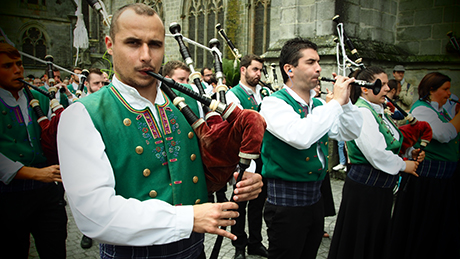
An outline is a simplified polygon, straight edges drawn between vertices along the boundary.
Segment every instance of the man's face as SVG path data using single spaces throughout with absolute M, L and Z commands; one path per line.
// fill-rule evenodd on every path
M 263 64 L 255 60 L 252 60 L 250 65 L 246 68 L 245 67 L 241 67 L 241 77 L 243 84 L 244 84 L 251 87 L 256 87 L 260 80 L 261 76 L 261 69 L 262 71 Z
M 393 75 L 395 79 L 395 80 L 399 81 L 403 81 L 402 80 L 404 77 L 405 72 L 403 71 L 395 71 L 394 70 Z
M 291 78 L 295 85 L 306 90 L 310 90 L 315 88 L 319 83 L 318 78 L 322 69 L 319 63 L 320 58 L 317 52 L 313 49 L 308 48 L 301 50 L 302 56 L 298 61 L 298 66 L 292 68 Z
M 0 87 L 11 92 L 17 92 L 23 88 L 23 83 L 22 83 L 16 79 L 23 79 L 24 68 L 20 57 L 16 58 L 11 58 L 3 52 L 0 56 Z
M 132 9 L 128 9 L 119 16 L 117 23 L 118 29 L 114 39 L 106 36 L 106 46 L 109 50 L 109 54 L 113 55 L 113 59 L 115 74 L 120 81 L 135 88 L 146 88 L 156 84 L 156 79 L 144 72 L 148 71 L 159 72 L 164 54 L 164 44 L 165 32 L 163 24 L 158 15 L 150 16 L 137 14 Z
M 187 71 L 181 68 L 179 68 L 174 70 L 172 75 L 171 78 L 175 81 L 182 84 L 188 84 L 188 80 L 190 73 Z
M 82 72 L 82 70 L 76 69 L 73 71 L 75 74 L 76 75 L 72 74 L 71 76 L 74 82 L 78 84 L 79 84 L 80 80 L 79 82 L 79 78 L 78 74 L 79 76 Z
M 43 86 L 43 83 L 40 78 L 35 78 L 33 82 L 33 84 L 36 86 L 40 86 L 38 87 Z
M 87 86 L 89 92 L 92 93 L 96 92 L 103 87 L 106 80 L 105 79 L 103 75 L 100 75 L 96 73 L 91 73 L 88 77 L 88 79 L 85 83 Z
M 61 78 L 60 71 L 53 71 L 54 79 L 56 84 L 61 83 Z
M 203 81 L 209 84 L 211 83 L 211 78 L 213 74 L 211 70 L 207 69 L 204 69 L 203 73 L 202 77 L 203 75 Z

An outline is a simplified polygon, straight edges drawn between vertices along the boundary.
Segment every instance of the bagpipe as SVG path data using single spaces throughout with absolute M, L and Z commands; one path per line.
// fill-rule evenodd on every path
M 233 43 L 228 37 L 219 22 L 215 27 L 217 30 L 219 34 L 227 43 L 227 44 L 230 49 L 236 60 L 240 61 L 241 59 L 241 55 L 238 50 Z M 274 92 L 279 89 L 277 89 L 273 88 L 271 84 L 272 83 L 266 83 L 260 80 L 259 79 L 259 84 L 263 87 L 269 88 L 268 89 L 272 92 Z M 266 73 L 266 69 L 264 65 L 263 67 L 263 72 L 266 79 L 269 80 L 269 75 Z M 274 76 L 276 76 L 276 73 L 274 73 Z
M 337 53 L 338 74 L 346 75 L 346 70 L 349 69 L 353 71 L 353 67 L 360 69 L 365 69 L 365 66 L 358 52 L 353 43 L 345 32 L 343 23 L 340 20 L 340 15 L 335 15 L 332 20 L 337 24 L 338 39 L 335 40 Z M 421 139 L 420 147 L 422 150 L 428 145 L 432 138 L 432 130 L 430 125 L 424 121 L 419 121 L 414 117 L 406 112 L 397 105 L 394 101 L 389 98 L 387 98 L 403 115 L 405 119 L 409 122 L 409 124 L 398 127 L 403 136 L 403 141 L 400 154 L 404 154 L 408 148 L 415 145 Z M 373 83 L 371 83 L 360 80 L 355 80 L 354 84 L 362 86 L 372 90 L 375 95 L 379 94 L 383 83 L 378 79 Z M 346 51 L 346 46 L 350 51 L 354 60 L 352 60 L 348 57 Z M 332 79 L 320 78 L 320 80 L 333 82 L 336 80 Z M 340 53 L 343 59 L 340 61 Z

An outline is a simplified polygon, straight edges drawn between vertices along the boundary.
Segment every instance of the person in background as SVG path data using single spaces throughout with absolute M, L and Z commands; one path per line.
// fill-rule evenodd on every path
M 399 99 L 398 104 L 403 110 L 408 111 L 409 111 L 414 102 L 418 99 L 418 93 L 417 86 L 408 82 L 404 77 L 405 75 L 405 70 L 404 66 L 400 65 L 396 65 L 393 69 L 393 75 L 394 79 L 398 81 L 401 85 L 401 90 L 399 94 Z
M 20 54 L 16 48 L 6 43 L 0 43 L 0 103 L 2 132 L 0 136 L 0 221 L 2 225 L 0 240 L 0 258 L 28 258 L 31 233 L 34 238 L 36 247 L 40 258 L 47 258 L 66 259 L 67 218 L 65 207 L 60 203 L 61 197 L 56 182 L 61 182 L 60 165 L 47 166 L 47 158 L 44 156 L 40 140 L 42 130 L 37 121 L 37 116 L 29 105 L 29 100 L 25 93 L 24 84 L 16 79 L 23 79 L 24 69 Z M 46 100 L 43 94 L 31 90 L 35 98 L 41 100 Z M 40 106 L 45 114 L 49 111 L 49 104 L 43 101 Z
M 74 67 L 72 71 L 75 73 L 73 74 L 71 74 L 72 83 L 69 85 L 67 87 L 71 93 L 75 95 L 75 94 L 78 89 L 80 81 L 80 76 L 82 72 L 82 69 L 79 67 Z M 87 90 L 86 85 L 83 90 L 84 93 L 87 94 Z
M 410 175 L 403 175 L 401 182 L 394 209 L 390 252 L 391 250 L 391 258 L 460 258 L 459 217 L 458 206 L 459 202 L 457 193 L 458 185 L 454 180 L 459 159 L 460 117 L 458 112 L 453 118 L 442 108 L 450 96 L 451 78 L 439 72 L 432 72 L 424 76 L 418 87 L 418 93 L 421 98 L 412 106 L 411 113 L 417 120 L 429 122 L 433 133 L 433 138 L 424 150 L 426 154 L 426 158 L 419 166 L 417 170 L 418 178 Z
M 396 100 L 400 99 L 399 98 L 399 94 L 401 87 L 400 83 L 395 79 L 392 79 L 388 81 L 388 86 L 390 90 L 386 95 L 387 99 Z M 391 113 L 391 118 L 396 121 L 405 119 L 404 118 L 404 116 L 389 100 L 386 104 L 388 110 L 389 109 Z
M 203 84 L 205 89 L 204 89 L 206 94 L 211 95 L 212 95 L 213 88 L 211 82 L 212 84 L 211 78 L 213 75 L 212 69 L 209 67 L 205 67 L 201 69 L 202 80 L 202 84 Z
M 248 202 L 240 202 L 238 210 L 240 217 L 236 219 L 236 224 L 231 227 L 231 232 L 239 238 L 231 243 L 235 248 L 235 252 L 234 259 L 242 259 L 246 258 L 245 250 L 247 246 L 249 255 L 259 255 L 265 257 L 269 256 L 266 248 L 262 243 L 262 226 L 263 210 L 266 197 L 266 187 L 264 186 L 261 193 L 257 198 Z M 235 103 L 242 109 L 249 109 L 258 111 L 264 97 L 262 93 L 262 88 L 259 84 L 261 76 L 264 59 L 254 54 L 249 54 L 241 57 L 240 68 L 240 79 L 239 84 L 229 90 L 226 94 L 227 103 Z M 250 167 L 245 170 L 248 172 L 253 172 L 260 174 L 262 170 L 262 160 L 259 158 L 254 161 L 252 161 Z M 246 214 L 247 215 L 249 238 L 245 231 Z

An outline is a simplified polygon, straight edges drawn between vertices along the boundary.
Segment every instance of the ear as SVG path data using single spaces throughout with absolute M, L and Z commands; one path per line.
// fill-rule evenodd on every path
M 113 49 L 112 51 L 113 43 L 113 42 L 110 36 L 106 36 L 105 38 L 105 42 L 108 54 L 113 55 Z
M 292 75 L 292 67 L 293 69 L 292 65 L 288 64 L 285 64 L 283 67 L 283 69 L 287 75 L 291 77 Z

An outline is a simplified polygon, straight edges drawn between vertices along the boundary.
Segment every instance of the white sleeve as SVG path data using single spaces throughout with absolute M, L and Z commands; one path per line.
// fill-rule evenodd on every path
M 329 133 L 331 138 L 348 140 L 358 136 L 362 120 L 359 115 L 355 115 L 355 121 L 339 122 L 340 118 L 345 110 L 342 108 L 349 109 L 342 106 L 336 101 L 332 100 L 326 104 L 313 109 L 313 112 L 304 118 L 300 118 L 299 114 L 288 104 L 284 101 L 278 98 L 272 96 L 264 98 L 262 104 L 260 114 L 264 117 L 267 124 L 267 130 L 282 141 L 298 149 L 308 149 L 327 133 Z M 348 124 L 348 129 L 344 128 Z
M 363 123 L 363 119 L 360 111 L 357 106 L 353 105 L 349 99 L 349 102 L 342 106 L 343 111 L 335 121 L 331 128 L 329 132 L 329 137 L 337 140 L 344 141 L 349 141 L 357 138 L 360 134 Z
M 7 157 L 2 153 L 0 153 L 0 179 L 3 183 L 8 184 L 13 180 L 16 175 L 17 172 L 24 166 L 22 163 L 13 161 Z
M 387 146 L 383 134 L 380 133 L 379 126 L 370 110 L 366 108 L 358 108 L 362 115 L 364 121 L 360 136 L 355 141 L 358 147 L 365 157 L 368 162 L 375 168 L 383 171 L 391 175 L 395 175 L 407 168 L 403 159 L 389 150 L 385 150 Z
M 69 204 L 78 227 L 84 234 L 101 242 L 119 245 L 142 246 L 163 244 L 172 242 L 189 237 L 193 228 L 193 206 L 173 206 L 165 202 L 155 199 L 141 201 L 132 198 L 127 199 L 114 193 L 115 182 L 113 170 L 105 152 L 105 146 L 99 133 L 95 128 L 89 115 L 83 104 L 75 103 L 67 108 L 62 114 L 59 125 L 57 138 L 61 173 Z
M 449 122 L 442 122 L 439 118 L 437 113 L 431 109 L 427 107 L 422 106 L 418 106 L 412 111 L 412 115 L 418 120 L 425 121 L 429 123 L 432 129 L 433 135 L 433 139 L 435 139 L 442 143 L 446 143 L 455 138 L 458 134 L 453 124 Z

